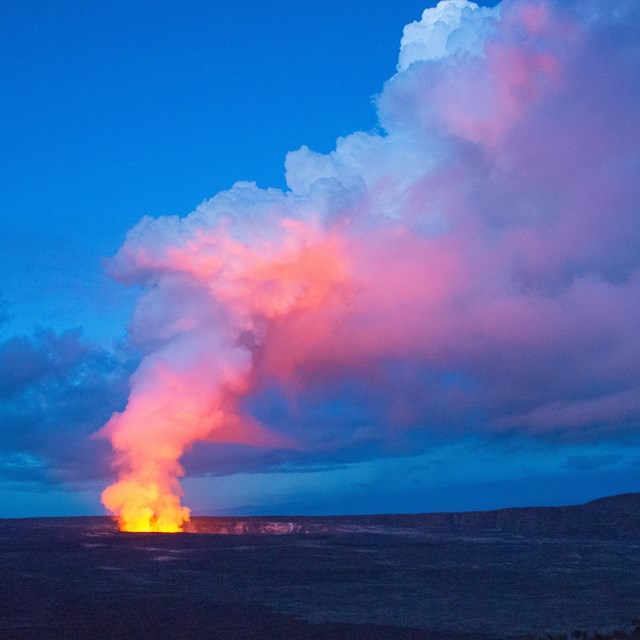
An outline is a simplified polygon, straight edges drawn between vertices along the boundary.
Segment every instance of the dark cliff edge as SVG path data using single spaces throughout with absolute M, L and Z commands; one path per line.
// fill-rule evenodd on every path
M 599 499 L 580 505 L 557 507 L 535 507 L 507 508 L 488 511 L 443 513 L 300 517 L 296 516 L 228 518 L 220 517 L 194 517 L 188 529 L 199 532 L 239 534 L 244 533 L 280 534 L 295 533 L 420 533 L 445 536 L 468 537 L 504 536 L 525 537 L 569 537 L 603 539 L 640 539 L 640 493 L 629 493 Z

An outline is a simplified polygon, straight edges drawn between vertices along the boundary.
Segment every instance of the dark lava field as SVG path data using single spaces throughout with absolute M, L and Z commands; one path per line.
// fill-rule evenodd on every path
M 61 518 L 0 520 L 0 638 L 27 640 L 52 639 L 240 639 L 385 640 L 389 639 L 470 640 L 537 638 L 580 630 L 610 632 L 615 628 L 631 630 L 631 619 L 640 617 L 640 531 L 634 531 L 638 495 L 601 501 L 597 511 L 584 521 L 596 526 L 585 533 L 575 528 L 566 531 L 568 512 L 508 510 L 507 516 L 457 514 L 457 518 L 434 515 L 321 518 L 194 518 L 189 534 L 129 534 L 118 532 L 109 518 Z M 611 527 L 596 520 L 604 516 Z

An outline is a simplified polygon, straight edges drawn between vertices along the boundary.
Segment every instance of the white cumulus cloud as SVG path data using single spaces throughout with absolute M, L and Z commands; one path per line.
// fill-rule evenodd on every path
M 458 52 L 467 52 L 473 54 L 481 53 L 487 34 L 491 30 L 493 22 L 500 16 L 498 8 L 481 7 L 467 0 L 442 0 L 433 8 L 426 9 L 419 21 L 415 21 L 405 26 L 401 42 L 398 66 L 398 71 L 406 70 L 413 62 L 440 59 Z

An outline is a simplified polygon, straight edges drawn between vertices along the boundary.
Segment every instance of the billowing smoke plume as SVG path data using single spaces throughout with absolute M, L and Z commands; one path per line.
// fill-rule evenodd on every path
M 209 440 L 301 453 L 324 445 L 336 449 L 360 437 L 383 439 L 406 429 L 561 432 L 570 437 L 602 437 L 640 425 L 640 17 L 636 0 L 507 0 L 491 10 L 463 0 L 448 0 L 424 12 L 421 20 L 405 27 L 397 72 L 376 99 L 381 131 L 340 137 L 334 152 L 323 156 L 305 147 L 286 156 L 287 191 L 258 189 L 253 183 L 239 183 L 205 203 L 189 216 L 141 220 L 112 262 L 112 272 L 120 281 L 146 288 L 131 323 L 131 338 L 145 356 L 131 380 L 128 405 L 102 428 L 116 452 L 119 480 L 104 491 L 103 501 L 127 530 L 179 531 L 190 512 L 180 504 L 181 457 L 195 442 Z M 252 417 L 246 398 L 269 381 L 295 398 L 331 379 L 355 380 L 372 390 L 361 401 L 371 405 L 341 433 L 322 438 L 323 421 L 285 432 Z

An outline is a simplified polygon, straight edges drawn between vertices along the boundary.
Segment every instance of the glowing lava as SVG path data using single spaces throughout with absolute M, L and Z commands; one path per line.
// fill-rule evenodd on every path
M 118 514 L 119 530 L 127 532 L 143 532 L 176 533 L 183 531 L 183 525 L 190 520 L 190 509 L 180 505 L 179 497 L 175 495 L 170 491 L 160 489 L 158 483 L 151 482 L 143 484 L 135 480 L 124 479 L 108 487 L 102 494 L 102 500 L 105 506 L 111 511 Z

